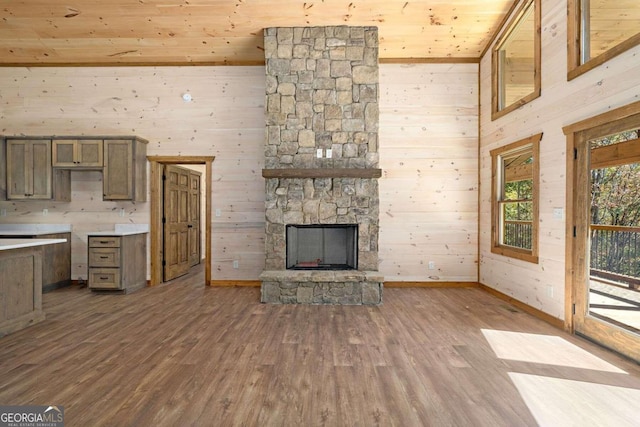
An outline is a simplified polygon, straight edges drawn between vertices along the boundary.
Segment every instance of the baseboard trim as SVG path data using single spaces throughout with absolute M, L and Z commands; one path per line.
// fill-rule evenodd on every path
M 490 287 L 480 283 L 479 288 L 488 293 L 500 299 L 509 303 L 519 309 L 537 318 L 546 322 L 559 329 L 565 330 L 564 321 L 522 302 L 499 291 Z
M 444 282 L 406 281 L 384 281 L 384 288 L 477 288 L 480 284 L 477 282 Z
M 209 282 L 209 286 L 214 287 L 260 287 L 262 282 L 258 280 L 212 280 Z

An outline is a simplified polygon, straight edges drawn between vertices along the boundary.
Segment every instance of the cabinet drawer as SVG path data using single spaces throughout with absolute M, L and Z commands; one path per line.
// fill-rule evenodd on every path
M 120 248 L 109 247 L 101 248 L 97 248 L 93 247 L 89 249 L 89 267 L 120 267 Z
M 89 248 L 98 247 L 121 247 L 121 238 L 116 236 L 89 236 Z
M 90 268 L 89 271 L 88 284 L 89 288 L 108 289 L 121 289 L 120 272 L 120 268 Z

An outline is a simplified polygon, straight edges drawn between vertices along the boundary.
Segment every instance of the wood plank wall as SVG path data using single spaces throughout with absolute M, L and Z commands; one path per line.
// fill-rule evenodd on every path
M 136 134 L 149 140 L 148 155 L 214 155 L 212 191 L 213 210 L 220 209 L 221 216 L 212 218 L 212 270 L 214 278 L 237 279 L 255 279 L 262 270 L 263 258 L 264 198 L 264 182 L 261 176 L 263 165 L 264 107 L 265 81 L 263 67 L 91 67 L 87 68 L 0 68 L 1 105 L 0 132 L 5 135 L 20 134 Z M 8 215 L 0 218 L 1 222 L 26 223 L 73 223 L 72 262 L 73 279 L 86 278 L 86 234 L 92 230 L 112 229 L 115 223 L 149 223 L 149 203 L 103 202 L 100 172 L 72 172 L 72 203 L 36 202 L 0 202 L 0 208 L 6 208 Z M 193 96 L 193 102 L 185 103 L 181 95 L 188 92 Z M 240 268 L 233 270 L 232 261 L 238 259 Z M 42 215 L 43 207 L 49 210 L 47 217 Z M 119 217 L 120 208 L 125 210 L 125 217 Z
M 565 219 L 553 218 L 553 208 L 566 209 L 566 140 L 561 127 L 640 100 L 640 48 L 637 47 L 567 83 L 567 8 L 566 1 L 542 0 L 542 86 L 540 98 L 496 120 L 491 122 L 491 65 L 490 50 L 482 59 L 480 67 L 481 88 L 480 183 L 480 282 L 509 296 L 560 319 L 564 319 L 565 278 Z M 491 158 L 488 151 L 540 132 L 544 133 L 540 147 L 540 187 L 539 264 L 533 264 L 490 253 L 490 230 Z
M 478 124 L 478 64 L 433 64 L 429 65 L 382 65 L 380 72 L 380 165 L 383 171 L 383 178 L 380 182 L 380 270 L 388 281 L 448 282 L 463 281 L 477 282 Z M 434 269 L 429 269 L 430 260 L 434 263 Z
M 0 133 L 5 135 L 24 134 L 44 135 L 57 134 L 135 134 L 149 140 L 148 155 L 214 155 L 212 186 L 213 211 L 212 226 L 212 272 L 214 280 L 256 280 L 264 267 L 264 181 L 261 175 L 263 160 L 265 76 L 263 67 L 126 67 L 0 68 Z M 386 170 L 381 182 L 381 270 L 391 281 L 476 281 L 477 250 L 477 64 L 422 64 L 418 65 L 381 65 L 381 90 L 380 139 L 381 167 Z M 100 172 L 72 172 L 72 203 L 0 201 L 0 208 L 7 210 L 7 216 L 0 216 L 1 223 L 73 223 L 72 277 L 86 279 L 86 236 L 89 231 L 111 229 L 115 223 L 149 223 L 149 203 L 103 202 Z M 181 97 L 187 91 L 194 100 L 186 104 Z M 428 260 L 435 261 L 435 270 L 428 270 Z M 215 209 L 220 209 L 221 217 L 215 217 Z M 238 269 L 233 268 L 233 260 L 238 260 Z

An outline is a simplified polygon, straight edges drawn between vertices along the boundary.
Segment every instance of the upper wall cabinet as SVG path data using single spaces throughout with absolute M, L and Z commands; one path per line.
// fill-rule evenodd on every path
M 147 197 L 146 150 L 147 140 L 132 136 L 68 137 L 19 137 L 0 138 L 0 200 L 42 200 L 71 201 L 70 171 L 75 169 L 80 170 L 101 170 L 103 174 L 103 200 L 128 200 L 136 202 L 145 202 Z
M 104 139 L 104 173 L 103 180 L 104 200 L 130 200 L 140 202 L 146 201 L 146 141 L 138 138 L 130 139 Z
M 98 169 L 103 167 L 103 141 L 94 139 L 57 139 L 52 141 L 52 155 L 53 167 L 62 168 L 91 168 Z
M 7 198 L 16 200 L 23 199 L 52 199 L 52 193 L 51 140 L 7 140 L 6 146 L 7 158 Z
M 71 196 L 69 171 L 61 170 L 52 170 L 51 157 L 51 140 L 44 138 L 9 138 L 0 140 L 0 200 L 46 200 L 69 201 Z

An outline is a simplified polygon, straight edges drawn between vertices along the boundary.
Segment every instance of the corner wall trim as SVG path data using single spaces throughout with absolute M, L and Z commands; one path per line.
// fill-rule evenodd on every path
M 522 302 L 499 291 L 480 283 L 479 288 L 488 293 L 500 299 L 509 303 L 519 309 L 561 330 L 565 330 L 565 325 L 563 320 L 552 316 L 542 311 Z

